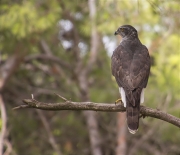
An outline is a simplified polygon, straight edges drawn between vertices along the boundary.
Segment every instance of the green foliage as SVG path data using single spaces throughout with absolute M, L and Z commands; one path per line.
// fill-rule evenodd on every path
M 3 12 L 1 16 L 0 17 L 1 24 L 0 31 L 6 31 L 17 38 L 18 39 L 22 39 L 26 37 L 30 37 L 30 35 L 38 33 L 39 34 L 40 34 L 50 28 L 55 26 L 56 23 L 59 17 L 59 16 L 61 9 L 57 6 L 57 2 L 55 1 L 51 1 L 48 6 L 46 5 L 47 9 L 40 8 L 35 6 L 33 1 L 26 1 L 21 4 L 22 5 L 16 4 L 9 6 L 8 4 L 4 4 L 0 6 L 1 12 Z
M 176 99 L 180 99 L 180 86 L 179 88 L 180 80 L 180 64 L 179 66 L 180 58 L 179 52 L 180 47 L 179 43 L 180 38 L 178 35 L 174 34 L 175 35 L 172 35 L 162 42 L 165 44 L 158 49 L 159 52 L 154 54 L 156 59 L 155 63 L 156 65 L 152 67 L 151 72 L 155 75 L 156 79 L 156 83 L 157 83 L 161 91 L 166 93 L 171 92 Z

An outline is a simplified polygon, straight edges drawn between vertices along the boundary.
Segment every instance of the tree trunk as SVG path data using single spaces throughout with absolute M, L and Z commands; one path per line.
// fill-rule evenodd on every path
M 92 155 L 102 155 L 101 147 L 100 146 L 101 142 L 99 133 L 97 120 L 96 117 L 96 112 L 92 111 L 84 111 L 83 113 L 86 118 L 87 125 L 89 133 L 89 137 L 91 145 L 91 149 Z
M 126 113 L 120 113 L 120 111 L 117 115 L 117 144 L 116 151 L 116 155 L 126 155 L 127 143 L 127 128 L 126 117 Z
M 7 83 L 7 82 L 14 72 L 19 66 L 22 61 L 23 57 L 23 55 L 19 52 L 21 48 L 21 45 L 18 45 L 15 51 L 15 54 L 8 58 L 5 62 L 1 67 L 0 70 L 0 111 L 1 115 L 2 125 L 0 133 L 0 155 L 3 155 L 3 151 L 5 143 L 6 134 L 7 126 L 7 117 L 5 104 L 3 100 L 3 96 L 2 93 L 4 88 Z
M 1 93 L 0 95 L 0 107 L 1 117 L 2 123 L 0 135 L 0 155 L 3 155 L 4 139 L 5 139 L 6 131 L 7 118 L 6 111 L 3 99 Z
M 80 80 L 81 94 L 83 100 L 85 101 L 89 101 L 89 91 L 88 74 L 91 72 L 92 68 L 92 64 L 94 64 L 96 60 L 98 49 L 99 44 L 98 41 L 98 35 L 96 27 L 95 19 L 96 15 L 96 7 L 95 0 L 89 0 L 88 3 L 89 7 L 89 11 L 91 23 L 91 44 L 89 61 L 88 61 L 87 65 L 81 73 L 82 73 L 80 76 Z M 94 155 L 102 155 L 102 152 L 100 147 L 101 139 L 100 141 L 100 136 L 98 128 L 98 125 L 96 117 L 96 112 L 92 111 L 84 111 L 83 113 L 86 119 L 87 125 L 89 132 L 89 137 L 91 145 L 91 153 Z

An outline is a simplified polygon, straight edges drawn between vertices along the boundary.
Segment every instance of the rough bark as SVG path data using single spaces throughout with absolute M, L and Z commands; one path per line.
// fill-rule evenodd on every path
M 70 101 L 59 95 L 58 96 L 60 97 L 65 101 L 61 103 L 48 103 L 40 102 L 34 99 L 24 99 L 23 101 L 25 104 L 19 106 L 14 108 L 14 109 L 33 108 L 37 109 L 58 111 L 63 110 L 89 110 L 94 111 L 113 112 L 125 112 L 126 110 L 124 106 L 123 108 L 123 104 L 105 103 L 84 102 L 76 102 Z M 153 109 L 148 107 L 142 106 L 140 108 L 140 114 L 144 117 L 148 116 L 162 120 L 172 124 L 180 128 L 180 118 L 178 118 L 172 115 L 162 111 L 158 109 Z

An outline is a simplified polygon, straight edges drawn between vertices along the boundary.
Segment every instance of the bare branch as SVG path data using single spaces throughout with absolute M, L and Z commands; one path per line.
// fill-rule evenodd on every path
M 49 138 L 49 142 L 56 153 L 58 155 L 62 155 L 62 153 L 57 143 L 56 142 L 55 138 L 52 133 L 49 122 L 48 122 L 46 117 L 44 115 L 42 111 L 36 110 L 36 111 L 38 114 L 44 126 L 46 131 Z
M 36 59 L 39 60 L 46 60 L 58 63 L 60 65 L 63 67 L 70 69 L 71 67 L 69 64 L 62 60 L 57 57 L 53 56 L 54 55 L 40 54 L 32 54 L 34 55 L 30 55 L 26 57 L 25 57 L 24 61 L 27 62 L 29 62 Z
M 137 153 L 136 152 L 147 140 L 148 139 L 151 137 L 153 136 L 151 135 L 153 135 L 155 130 L 157 130 L 158 125 L 159 127 L 158 122 L 156 122 L 156 124 L 155 122 L 151 128 L 149 128 L 149 130 L 145 133 L 147 134 L 145 134 L 140 138 L 137 139 L 139 140 L 135 143 L 134 144 L 133 146 L 128 153 L 129 154 L 133 155 Z
M 49 46 L 47 45 L 46 41 L 42 39 L 40 42 L 40 43 L 42 47 L 44 52 L 48 55 L 52 55 L 52 51 L 51 51 Z
M 14 107 L 12 110 L 22 109 L 23 108 L 32 108 L 28 105 L 19 105 L 21 106 Z
M 48 103 L 40 102 L 34 99 L 25 99 L 22 101 L 26 104 L 25 105 L 21 105 L 17 107 L 13 108 L 16 109 L 33 108 L 37 109 L 46 110 L 58 111 L 63 110 L 89 110 L 94 111 L 113 112 L 125 112 L 126 110 L 124 106 L 123 108 L 123 104 L 105 103 L 84 102 L 75 102 L 67 100 L 65 102 L 59 103 Z M 142 116 L 147 116 L 163 120 L 164 121 L 168 122 L 178 127 L 180 127 L 180 119 L 174 116 L 164 112 L 158 109 L 153 109 L 148 107 L 142 106 L 140 108 L 140 114 L 144 115 Z
M 16 69 L 17 69 L 21 62 L 22 58 L 21 54 L 15 54 L 17 55 L 13 55 L 6 60 L 4 64 L 0 67 L 0 90 L 3 90 L 4 87 L 10 77 Z

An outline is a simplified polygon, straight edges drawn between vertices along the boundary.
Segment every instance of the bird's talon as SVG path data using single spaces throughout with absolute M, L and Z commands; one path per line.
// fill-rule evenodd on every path
M 115 101 L 115 106 L 118 102 L 122 102 L 122 99 L 120 98 Z

